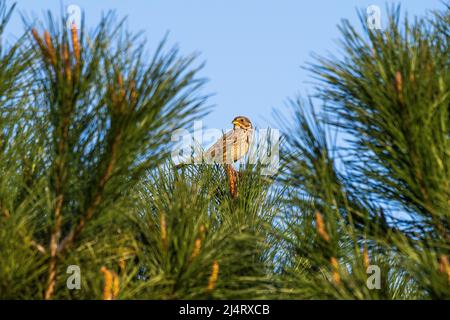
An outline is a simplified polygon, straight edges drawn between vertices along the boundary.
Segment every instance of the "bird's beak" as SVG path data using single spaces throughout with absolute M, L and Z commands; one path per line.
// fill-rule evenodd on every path
M 240 124 L 239 121 L 235 120 L 231 123 L 234 125 L 239 125 Z

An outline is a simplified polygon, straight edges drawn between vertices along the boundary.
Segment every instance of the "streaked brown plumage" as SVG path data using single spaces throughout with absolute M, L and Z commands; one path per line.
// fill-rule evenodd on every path
M 253 128 L 251 121 L 245 116 L 238 116 L 233 119 L 232 124 L 234 125 L 233 129 L 223 135 L 224 136 L 208 149 L 203 155 L 203 160 L 209 163 L 217 163 L 230 164 L 239 160 L 245 156 L 249 150 L 251 142 L 252 142 Z

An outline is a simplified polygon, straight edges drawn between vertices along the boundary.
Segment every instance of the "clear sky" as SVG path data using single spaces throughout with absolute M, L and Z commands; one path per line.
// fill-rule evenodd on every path
M 421 15 L 429 9 L 442 8 L 443 4 L 438 0 L 406 0 L 402 1 L 354 0 L 316 0 L 310 1 L 292 0 L 128 0 L 38 0 L 18 0 L 18 9 L 29 16 L 33 13 L 42 18 L 44 10 L 50 9 L 56 14 L 60 13 L 62 7 L 73 3 L 85 10 L 87 27 L 94 27 L 99 20 L 101 13 L 113 9 L 119 17 L 128 16 L 128 28 L 133 31 L 143 31 L 152 50 L 165 33 L 169 31 L 169 44 L 178 44 L 182 53 L 200 52 L 200 60 L 207 63 L 200 75 L 209 79 L 205 92 L 215 94 L 209 101 L 215 107 L 205 121 L 209 128 L 229 128 L 233 117 L 237 115 L 248 115 L 260 128 L 276 122 L 272 120 L 272 110 L 282 108 L 289 97 L 313 92 L 309 73 L 301 68 L 306 62 L 311 61 L 310 53 L 325 54 L 336 50 L 339 34 L 336 26 L 344 17 L 359 26 L 356 8 L 365 8 L 373 3 L 382 9 L 382 27 L 384 22 L 386 3 L 398 3 L 412 15 Z M 23 29 L 20 16 L 16 12 L 7 30 L 7 35 L 18 35 Z

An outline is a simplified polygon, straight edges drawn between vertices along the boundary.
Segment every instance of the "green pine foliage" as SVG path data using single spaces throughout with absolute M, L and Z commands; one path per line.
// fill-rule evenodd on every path
M 362 14 L 362 33 L 345 21 L 341 26 L 343 53 L 338 57 L 319 57 L 308 67 L 317 81 L 317 97 L 291 100 L 292 117 L 280 115 L 283 138 L 280 166 L 276 175 L 264 176 L 262 165 L 246 163 L 233 176 L 226 166 L 202 164 L 177 167 L 171 161 L 172 133 L 203 117 L 210 109 L 203 89 L 205 80 L 198 76 L 201 66 L 195 56 L 182 57 L 177 48 L 168 48 L 164 40 L 151 54 L 140 37 L 127 32 L 122 21 L 117 23 L 113 15 L 104 16 L 96 29 L 88 33 L 83 25 L 71 29 L 49 14 L 45 23 L 26 21 L 23 36 L 11 44 L 1 38 L 0 47 L 0 287 L 0 299 L 450 299 L 450 152 L 449 129 L 450 83 L 449 45 L 450 5 L 412 21 L 401 17 L 400 8 L 390 9 L 388 25 L 382 30 L 367 30 Z M 79 266 L 81 274 L 81 290 L 68 290 L 69 266 Z M 0 2 L 0 34 L 4 31 L 13 9 Z M 379 283 L 371 275 L 379 271 Z

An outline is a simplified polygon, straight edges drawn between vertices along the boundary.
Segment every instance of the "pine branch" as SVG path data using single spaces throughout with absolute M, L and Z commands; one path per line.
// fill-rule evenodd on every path
M 100 179 L 96 189 L 95 194 L 88 206 L 85 212 L 77 224 L 61 242 L 59 246 L 59 252 L 62 253 L 74 242 L 77 236 L 81 233 L 85 226 L 86 222 L 90 220 L 100 205 L 102 200 L 103 194 L 106 184 L 110 178 L 113 172 L 115 165 L 117 161 L 117 157 L 118 149 L 120 144 L 121 136 L 120 132 L 116 133 L 111 146 L 110 160 L 103 174 Z
M 4 218 L 6 219 L 10 218 L 11 215 L 9 210 L 0 202 L 0 210 L 2 213 Z

